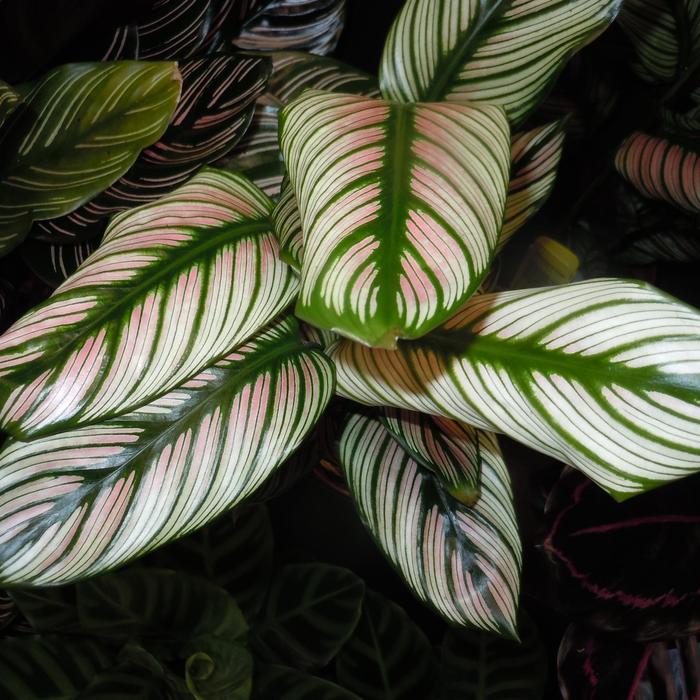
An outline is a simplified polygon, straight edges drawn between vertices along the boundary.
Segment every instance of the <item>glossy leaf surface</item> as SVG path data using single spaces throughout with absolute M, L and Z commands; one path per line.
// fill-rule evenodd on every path
M 481 496 L 474 507 L 469 507 L 452 498 L 433 473 L 420 465 L 394 439 L 378 419 L 355 415 L 348 421 L 340 441 L 340 459 L 351 492 L 363 521 L 384 553 L 414 593 L 450 623 L 461 626 L 472 626 L 511 636 L 515 635 L 515 619 L 520 585 L 521 549 L 513 507 L 510 479 L 494 436 L 480 432 L 481 472 Z
M 337 365 L 339 393 L 362 403 L 408 408 L 460 420 L 488 430 L 502 432 L 539 451 L 576 466 L 620 500 L 700 470 L 700 313 L 643 283 L 601 279 L 557 287 L 499 293 L 476 297 L 442 328 L 419 341 L 400 344 L 398 352 L 374 350 L 344 340 L 330 352 Z
M 442 104 L 402 105 L 355 96 L 309 91 L 282 110 L 280 129 L 282 150 L 299 206 L 306 248 L 297 313 L 304 320 L 372 345 L 391 348 L 399 337 L 418 338 L 447 318 L 476 290 L 491 261 L 503 217 L 509 166 L 509 129 L 500 108 Z
M 0 373 L 4 390 L 1 420 L 4 428 L 21 436 L 102 420 L 144 404 L 198 372 L 270 321 L 293 297 L 296 286 L 292 273 L 278 258 L 278 246 L 271 229 L 271 201 L 244 178 L 207 169 L 173 193 L 156 202 L 114 217 L 100 247 L 53 296 L 21 319 L 0 338 Z
M 302 342 L 295 322 L 290 319 L 274 324 L 175 390 L 124 416 L 100 424 L 56 434 L 28 442 L 10 442 L 0 454 L 0 582 L 41 585 L 70 582 L 115 567 L 202 526 L 252 494 L 269 475 L 298 446 L 320 416 L 333 393 L 333 371 L 328 359 Z

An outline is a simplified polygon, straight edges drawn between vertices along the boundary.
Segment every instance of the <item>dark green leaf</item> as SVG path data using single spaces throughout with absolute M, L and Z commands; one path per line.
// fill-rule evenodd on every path
M 250 653 L 243 645 L 222 638 L 207 638 L 200 640 L 195 640 L 189 645 L 192 651 L 186 660 L 185 669 L 187 687 L 196 700 L 249 700 L 252 686 L 253 659 Z
M 253 693 L 253 700 L 363 700 L 353 693 L 327 680 L 324 680 L 289 667 L 274 665 L 262 665 L 262 667 L 256 666 Z

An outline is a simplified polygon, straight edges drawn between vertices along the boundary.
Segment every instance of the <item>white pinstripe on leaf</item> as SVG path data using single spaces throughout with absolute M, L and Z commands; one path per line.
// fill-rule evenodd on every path
M 401 344 L 398 352 L 375 351 L 345 340 L 330 350 L 337 367 L 339 392 L 361 403 L 408 408 L 464 421 L 483 429 L 502 432 L 531 447 L 576 466 L 619 500 L 700 470 L 700 313 L 643 283 L 604 279 L 556 287 L 491 294 L 474 298 L 442 328 L 419 341 Z

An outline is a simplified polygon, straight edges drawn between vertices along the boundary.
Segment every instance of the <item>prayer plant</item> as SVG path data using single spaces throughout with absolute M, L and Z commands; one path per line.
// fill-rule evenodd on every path
M 639 191 L 622 197 L 642 225 L 627 224 L 619 254 L 698 255 L 691 228 L 700 213 L 699 95 L 700 13 L 692 0 L 590 0 L 405 0 L 386 37 L 378 78 L 329 57 L 343 25 L 344 0 L 159 0 L 123 10 L 107 31 L 91 32 L 90 17 L 77 18 L 58 0 L 51 4 L 61 31 L 21 66 L 0 62 L 0 174 L 0 253 L 34 273 L 29 293 L 9 282 L 0 288 L 5 330 L 0 339 L 0 427 L 7 437 L 0 452 L 0 587 L 15 590 L 77 583 L 86 596 L 82 624 L 94 624 L 88 600 L 101 593 L 88 581 L 191 534 L 271 485 L 303 444 L 320 446 L 326 470 L 341 478 L 364 524 L 412 593 L 449 623 L 517 639 L 522 550 L 511 479 L 499 445 L 501 434 L 572 467 L 620 501 L 700 471 L 700 311 L 642 280 L 587 274 L 579 247 L 539 237 L 511 275 L 507 255 L 517 231 L 531 221 L 555 189 L 564 144 L 577 138 L 579 113 L 565 116 L 553 88 L 562 71 L 585 71 L 586 61 L 566 65 L 616 21 L 633 69 L 649 87 L 648 123 L 621 130 L 603 158 Z M 167 680 L 160 658 L 187 660 L 187 686 L 195 697 L 249 697 L 250 686 L 226 696 L 197 688 L 222 641 L 208 637 L 204 646 L 162 644 L 156 652 L 125 646 L 115 682 L 153 667 Z M 0 19 L 38 40 L 49 31 L 48 19 L 31 17 L 27 3 L 11 0 L 0 6 Z M 648 230 L 647 208 L 663 206 L 684 224 Z M 113 586 L 134 586 L 146 596 L 161 581 L 137 570 Z M 602 119 L 615 111 L 613 90 L 598 80 L 595 104 Z M 84 663 L 104 669 L 101 652 L 85 647 Z M 349 654 L 337 660 L 340 678 L 358 661 Z M 249 655 L 240 639 L 226 638 L 247 665 Z M 292 671 L 324 666 L 333 654 Z M 58 654 L 53 640 L 35 654 Z M 264 683 L 284 683 L 271 670 Z

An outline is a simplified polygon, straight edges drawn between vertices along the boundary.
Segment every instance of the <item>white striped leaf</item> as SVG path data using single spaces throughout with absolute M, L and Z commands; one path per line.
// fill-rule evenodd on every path
M 641 78 L 653 83 L 669 83 L 691 77 L 700 63 L 700 2 L 696 0 L 625 0 L 619 16 L 619 23 L 629 38 L 636 52 L 638 61 L 634 67 Z M 689 87 L 697 87 L 690 80 Z
M 0 371 L 2 395 L 1 423 L 4 429 L 21 437 L 74 425 L 92 423 L 142 405 L 190 377 L 258 330 L 290 303 L 297 287 L 292 271 L 278 259 L 278 245 L 271 229 L 271 200 L 242 177 L 205 168 L 187 184 L 158 201 L 114 217 L 100 247 L 51 298 L 18 321 L 0 339 Z
M 22 100 L 20 94 L 13 89 L 10 85 L 0 80 L 0 129 L 2 127 L 9 117 L 17 108 L 20 104 Z
M 285 178 L 282 184 L 281 193 L 272 215 L 275 231 L 280 243 L 280 256 L 282 260 L 297 270 L 301 270 L 303 262 L 303 247 L 304 243 L 301 217 L 295 193 L 289 179 Z
M 416 342 L 401 344 L 397 352 L 372 350 L 350 342 L 339 343 L 330 353 L 336 363 L 339 393 L 362 403 L 402 407 L 460 420 L 485 429 L 506 434 L 535 449 L 576 466 L 619 500 L 700 470 L 700 315 L 697 311 L 641 282 L 603 279 L 556 287 L 499 293 L 474 298 L 440 330 Z
M 225 156 L 243 136 L 250 124 L 256 99 L 264 90 L 271 67 L 266 59 L 231 56 L 217 56 L 209 58 L 184 60 L 179 64 L 182 80 L 182 92 L 170 125 L 158 141 L 142 151 L 134 163 L 124 175 L 85 205 L 65 216 L 45 222 L 38 222 L 34 229 L 37 236 L 53 242 L 72 242 L 101 235 L 106 227 L 108 217 L 114 213 L 158 199 L 186 182 L 202 166 Z
M 621 145 L 615 157 L 615 165 L 619 173 L 647 197 L 664 200 L 682 209 L 695 213 L 700 213 L 700 153 L 694 151 L 663 138 L 653 136 L 637 131 L 630 135 Z
M 498 241 L 497 250 L 501 250 L 514 233 L 524 225 L 546 202 L 554 186 L 563 148 L 565 134 L 564 130 L 565 120 L 560 120 L 526 132 L 514 134 L 511 143 L 511 175 L 503 224 Z
M 298 446 L 320 416 L 333 392 L 333 368 L 323 354 L 307 348 L 293 319 L 277 323 L 173 391 L 118 419 L 25 442 L 11 441 L 0 454 L 0 581 L 14 584 L 51 585 L 73 581 L 115 567 L 202 526 L 250 495 Z
M 471 626 L 515 637 L 515 620 L 518 602 L 522 556 L 514 510 L 509 476 L 494 435 L 483 432 L 479 434 L 481 461 L 481 495 L 474 507 L 468 507 L 450 496 L 432 472 L 424 468 L 405 451 L 378 419 L 354 414 L 346 425 L 340 441 L 340 456 L 349 487 L 362 519 L 382 550 L 413 592 L 449 622 L 461 626 Z
M 258 0 L 241 30 L 233 40 L 233 45 L 242 50 L 265 50 L 270 51 L 293 50 L 302 50 L 321 55 L 332 53 L 336 46 L 344 25 L 346 0 Z
M 164 132 L 176 106 L 180 90 L 181 78 L 175 63 L 145 63 L 125 61 L 106 64 L 72 64 L 55 69 L 22 92 L 25 108 L 3 136 L 2 147 L 6 155 L 0 163 L 0 252 L 10 250 L 25 235 L 33 221 L 57 217 L 68 213 L 114 182 L 131 166 L 141 150 L 156 141 Z
M 438 416 L 434 416 L 406 410 L 387 408 L 383 411 L 382 422 L 395 440 L 409 453 L 412 458 L 434 473 L 451 496 L 468 505 L 473 505 L 478 500 L 481 464 L 479 440 L 479 432 L 469 425 Z
M 53 289 L 65 282 L 92 253 L 98 248 L 100 242 L 99 238 L 71 244 L 60 245 L 31 238 L 23 243 L 19 250 L 22 258 L 33 273 Z
M 418 338 L 450 316 L 478 287 L 490 263 L 502 223 L 510 160 L 508 123 L 498 107 L 443 104 L 402 105 L 363 97 L 308 91 L 281 111 L 281 146 L 299 206 L 306 249 L 297 314 L 306 321 L 375 346 L 394 347 L 398 338 Z
M 380 69 L 380 85 L 385 98 L 405 102 L 452 101 L 482 102 L 503 106 L 511 122 L 521 122 L 545 96 L 566 60 L 607 28 L 619 10 L 622 0 L 408 0 L 394 23 L 387 39 Z

